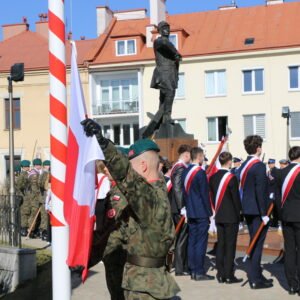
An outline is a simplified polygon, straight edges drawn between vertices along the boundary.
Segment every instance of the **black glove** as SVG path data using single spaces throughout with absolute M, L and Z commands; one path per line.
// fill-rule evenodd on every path
M 95 135 L 101 148 L 104 149 L 106 148 L 109 142 L 106 138 L 103 137 L 102 132 L 101 126 L 98 123 L 91 119 L 87 118 L 81 122 L 81 126 L 82 125 L 86 135 L 91 138 L 94 134 Z

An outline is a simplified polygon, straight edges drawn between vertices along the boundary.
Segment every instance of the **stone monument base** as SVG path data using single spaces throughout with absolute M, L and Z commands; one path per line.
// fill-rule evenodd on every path
M 19 284 L 27 280 L 32 279 L 36 277 L 36 250 L 30 249 L 25 249 L 4 247 L 0 247 L 0 295 L 12 292 L 16 289 Z

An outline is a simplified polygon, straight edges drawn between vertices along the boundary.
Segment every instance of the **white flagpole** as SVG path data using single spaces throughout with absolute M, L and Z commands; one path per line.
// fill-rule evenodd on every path
M 68 253 L 69 231 L 65 220 L 63 211 L 66 164 L 67 140 L 67 116 L 66 81 L 65 36 L 64 5 L 64 0 L 48 0 L 49 30 L 49 52 L 50 106 L 51 162 L 51 190 L 52 212 L 51 220 L 52 230 L 52 282 L 53 300 L 71 300 L 71 278 L 69 269 L 66 263 Z

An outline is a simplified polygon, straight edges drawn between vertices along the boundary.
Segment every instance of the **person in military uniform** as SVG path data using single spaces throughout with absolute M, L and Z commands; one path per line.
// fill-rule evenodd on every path
M 21 196 L 23 199 L 21 209 L 21 235 L 23 236 L 27 236 L 28 226 L 29 228 L 30 207 L 30 201 L 28 196 L 29 182 L 28 176 L 29 174 L 30 166 L 31 162 L 27 160 L 22 160 L 20 164 L 21 168 L 21 170 L 20 174 L 16 179 L 15 185 L 16 191 L 16 195 Z
M 160 177 L 158 170 L 159 159 L 158 156 L 159 148 L 154 142 L 148 139 L 140 140 L 130 147 L 129 151 L 128 158 L 119 153 L 113 143 L 107 139 L 103 137 L 100 125 L 91 119 L 87 119 L 81 122 L 87 136 L 91 136 L 96 135 L 98 142 L 104 153 L 106 161 L 106 165 L 121 192 L 123 193 L 128 202 L 131 211 L 128 226 L 127 259 L 124 269 L 122 288 L 124 289 L 125 299 L 130 300 L 157 299 L 169 299 L 176 295 L 180 289 L 171 275 L 167 272 L 165 264 L 167 254 L 173 242 L 175 232 L 171 216 L 170 206 L 168 200 L 166 186 L 165 182 Z
M 41 207 L 42 205 L 41 212 L 40 237 L 43 241 L 44 240 L 50 241 L 51 233 L 51 229 L 49 220 L 49 216 L 44 206 L 46 199 L 48 195 L 48 191 L 50 188 L 50 181 L 51 177 L 50 170 L 50 164 L 51 166 L 50 160 L 44 160 L 42 164 L 42 169 L 41 173 L 39 177 L 39 184 L 43 200 L 42 199 Z
M 29 178 L 29 195 L 28 195 L 30 203 L 30 208 L 29 227 L 33 224 L 37 213 L 40 209 L 41 222 L 39 231 L 35 227 L 30 237 L 34 237 L 38 236 L 42 238 L 42 237 L 47 235 L 47 227 L 48 217 L 46 212 L 43 206 L 44 204 L 44 199 L 42 195 L 41 187 L 40 178 L 42 171 L 42 163 L 41 159 L 37 158 L 33 160 L 33 169 L 29 173 L 28 180 Z

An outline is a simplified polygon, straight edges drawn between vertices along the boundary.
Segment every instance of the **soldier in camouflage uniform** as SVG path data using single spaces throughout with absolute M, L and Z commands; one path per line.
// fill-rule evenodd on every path
M 42 161 L 37 158 L 33 160 L 33 168 L 30 172 L 28 177 L 29 181 L 29 193 L 28 197 L 30 198 L 30 209 L 29 226 L 33 225 L 34 220 L 39 209 L 41 206 L 41 218 L 40 229 L 38 233 L 37 234 L 37 230 L 34 230 L 34 233 L 31 234 L 32 237 L 38 236 L 42 236 L 43 232 L 45 232 L 47 228 L 47 215 L 45 211 L 44 204 L 44 200 L 42 196 L 41 189 L 40 177 L 41 173 Z
M 158 299 L 170 299 L 177 294 L 180 290 L 174 279 L 166 270 L 165 262 L 167 254 L 173 242 L 175 232 L 172 220 L 165 182 L 161 179 L 158 170 L 159 159 L 158 154 L 159 148 L 155 143 L 147 139 L 137 141 L 134 145 L 130 147 L 128 158 L 119 153 L 113 143 L 103 137 L 101 127 L 94 121 L 90 119 L 86 119 L 82 123 L 87 136 L 96 135 L 100 146 L 104 153 L 107 167 L 119 188 L 128 201 L 131 211 L 128 227 L 127 260 L 124 270 L 122 287 L 125 289 L 125 299 L 129 300 Z
M 43 168 L 41 173 L 39 177 L 39 184 L 43 200 L 42 199 L 41 207 L 42 205 L 41 211 L 41 215 L 40 234 L 40 238 L 43 240 L 48 240 L 48 239 L 49 217 L 45 208 L 45 202 L 47 197 L 47 193 L 50 187 L 50 175 L 51 177 L 50 170 L 50 162 L 49 160 L 45 160 L 42 164 Z
M 21 235 L 23 236 L 27 236 L 27 232 L 29 225 L 28 220 L 29 222 L 30 210 L 30 201 L 28 197 L 29 183 L 28 174 L 29 176 L 30 165 L 30 161 L 26 160 L 22 160 L 24 161 L 21 161 L 21 171 L 20 175 L 16 178 L 15 186 L 16 190 L 16 195 L 20 196 L 23 198 L 23 202 L 21 208 Z

